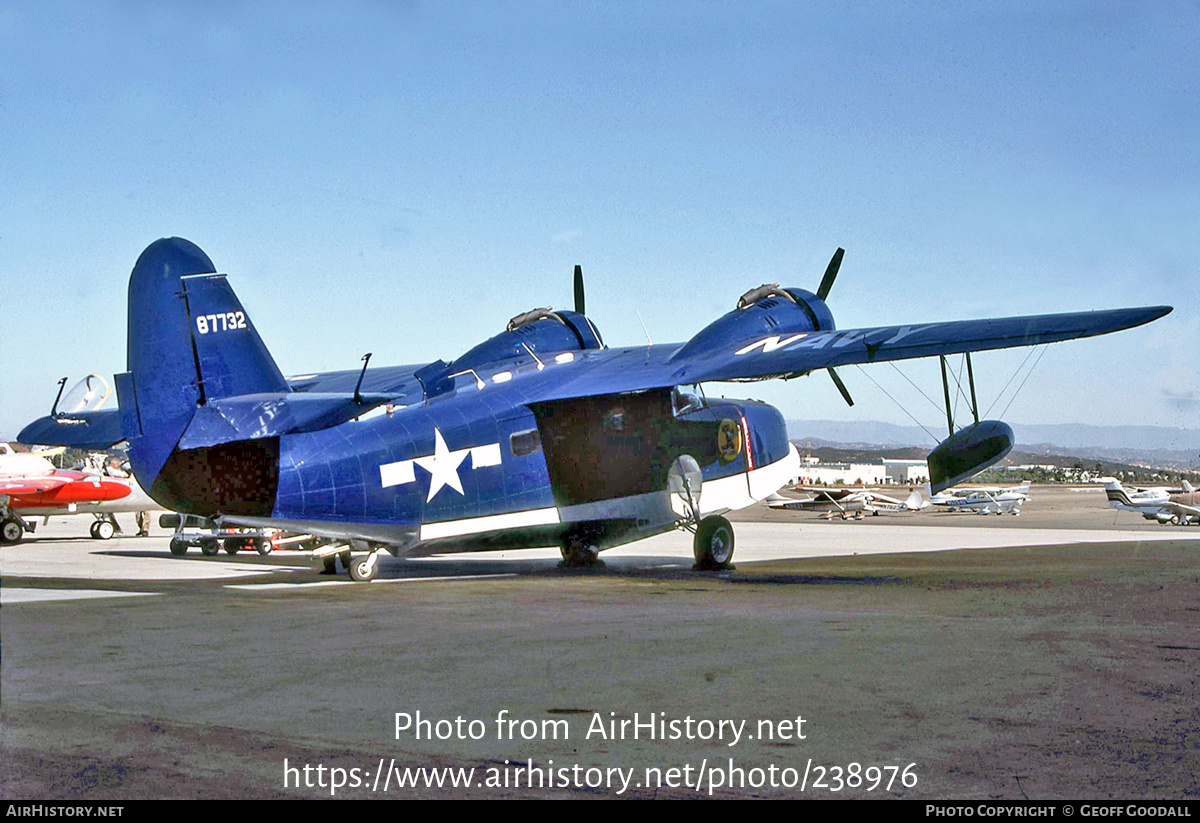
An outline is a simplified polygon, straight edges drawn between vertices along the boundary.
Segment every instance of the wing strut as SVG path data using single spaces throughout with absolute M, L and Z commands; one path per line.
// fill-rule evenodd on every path
M 945 406 L 949 435 L 953 436 L 955 432 L 946 361 L 946 355 L 939 355 L 939 360 L 944 392 Z M 969 399 L 970 409 L 975 425 L 980 422 L 970 353 L 966 352 L 964 356 L 966 362 L 970 395 Z

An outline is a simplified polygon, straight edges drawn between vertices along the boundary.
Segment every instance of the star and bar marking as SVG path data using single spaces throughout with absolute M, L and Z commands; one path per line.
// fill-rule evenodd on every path
M 435 439 L 434 452 L 429 455 L 380 465 L 381 483 L 384 488 L 415 482 L 414 464 L 419 466 L 430 474 L 430 485 L 426 503 L 430 502 L 438 492 L 447 486 L 464 496 L 459 470 L 467 455 L 471 455 L 472 469 L 501 465 L 501 455 L 499 442 L 454 450 L 448 448 L 440 431 L 435 427 Z

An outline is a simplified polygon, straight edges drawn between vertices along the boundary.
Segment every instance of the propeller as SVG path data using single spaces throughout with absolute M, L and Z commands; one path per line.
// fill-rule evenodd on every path
M 580 314 L 586 314 L 585 309 L 585 299 L 583 275 L 581 265 L 575 265 L 574 270 L 574 310 Z
M 817 297 L 823 300 L 827 298 L 840 268 L 845 252 L 843 248 L 839 247 L 833 255 L 829 263 L 816 293 Z
M 831 290 L 841 265 L 845 252 L 843 248 L 839 247 L 832 256 L 816 293 L 818 299 L 825 300 Z M 833 381 L 847 404 L 853 406 L 854 402 L 847 388 L 834 369 L 830 367 L 828 371 Z
M 838 389 L 848 406 L 853 406 L 854 402 L 848 390 L 836 372 L 834 368 L 830 367 L 827 370 Z

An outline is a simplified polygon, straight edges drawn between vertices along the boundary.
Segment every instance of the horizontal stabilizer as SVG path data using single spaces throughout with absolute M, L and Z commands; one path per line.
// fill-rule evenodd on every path
M 37 419 L 22 429 L 17 438 L 18 442 L 30 445 L 47 445 L 96 450 L 107 449 L 124 438 L 122 431 L 119 408 L 75 412 L 56 416 L 48 415 Z
M 198 408 L 179 443 L 180 449 L 193 449 L 235 441 L 250 440 L 314 431 L 341 424 L 395 398 L 392 394 L 361 394 L 357 400 L 353 394 L 329 393 L 281 393 L 245 395 L 214 400 Z

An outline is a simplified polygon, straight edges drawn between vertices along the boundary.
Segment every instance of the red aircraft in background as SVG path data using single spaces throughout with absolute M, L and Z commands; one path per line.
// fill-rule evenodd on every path
M 23 520 L 22 516 L 43 516 L 90 513 L 96 518 L 91 528 L 92 538 L 107 539 L 120 529 L 113 516 L 115 512 L 144 510 L 156 507 L 131 478 L 95 474 L 73 470 L 57 469 L 44 457 L 31 453 L 17 453 L 7 444 L 0 444 L 0 544 L 11 544 L 19 542 L 32 525 Z

